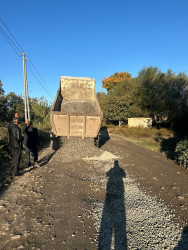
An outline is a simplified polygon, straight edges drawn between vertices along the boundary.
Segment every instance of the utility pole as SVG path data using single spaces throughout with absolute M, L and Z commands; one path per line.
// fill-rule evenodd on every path
M 25 114 L 25 121 L 28 120 L 30 120 L 30 111 L 29 104 L 28 89 L 27 74 L 26 68 L 26 64 L 25 53 L 21 53 L 22 55 L 23 67 L 23 71 L 24 87 L 24 98 Z

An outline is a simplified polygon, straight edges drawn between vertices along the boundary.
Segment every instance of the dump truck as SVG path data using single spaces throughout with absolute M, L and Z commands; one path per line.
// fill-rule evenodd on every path
M 52 109 L 50 113 L 50 121 L 52 129 L 53 138 L 58 139 L 60 147 L 64 139 L 68 139 L 71 137 L 81 137 L 82 139 L 89 138 L 93 138 L 96 145 L 98 145 L 100 137 L 99 131 L 101 126 L 103 115 L 99 104 L 97 98 L 95 91 L 95 79 L 86 77 L 80 77 L 60 76 L 60 86 L 57 93 Z

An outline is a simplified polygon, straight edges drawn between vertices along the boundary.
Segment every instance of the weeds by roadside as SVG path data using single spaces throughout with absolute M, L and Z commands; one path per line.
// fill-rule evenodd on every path
M 111 133 L 124 136 L 126 139 L 131 141 L 137 144 L 144 146 L 145 148 L 150 149 L 155 151 L 160 152 L 161 144 L 162 140 L 172 138 L 174 137 L 174 132 L 165 128 L 160 129 L 154 128 L 146 128 L 138 127 L 140 128 L 134 127 L 129 128 L 127 125 L 125 125 L 121 127 L 115 126 L 109 126 L 108 129 L 109 133 Z
M 129 128 L 128 125 L 125 125 L 120 127 L 112 125 L 104 125 L 103 128 L 108 128 L 109 133 L 115 134 L 126 137 L 126 139 L 144 147 L 151 150 L 158 152 L 164 153 L 168 159 L 170 159 L 174 161 L 178 164 L 185 167 L 186 169 L 188 166 L 188 139 L 186 138 L 184 134 L 178 135 L 173 131 L 166 128 L 161 128 L 159 129 L 154 127 L 152 128 L 133 127 Z
M 159 139 L 163 137 L 164 138 L 168 138 L 173 136 L 174 134 L 174 132 L 168 129 L 164 128 L 158 129 L 153 127 L 153 128 L 134 127 L 129 128 L 128 125 L 124 125 L 120 127 L 118 126 L 107 126 L 109 130 L 113 133 L 121 134 L 128 137 L 135 138 L 150 138 Z

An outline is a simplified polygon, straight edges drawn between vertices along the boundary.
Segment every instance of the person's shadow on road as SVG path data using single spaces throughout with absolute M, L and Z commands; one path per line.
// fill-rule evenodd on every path
M 100 133 L 99 148 L 101 148 L 109 139 L 110 141 L 110 136 L 109 136 L 107 128 L 102 128 L 100 129 Z
M 173 249 L 176 250 L 181 250 L 186 249 L 184 250 L 188 249 L 188 226 L 184 227 L 180 241 L 179 240 L 178 245 Z
M 126 230 L 126 217 L 125 213 L 124 194 L 124 186 L 123 179 L 126 175 L 123 169 L 119 167 L 119 163 L 116 159 L 114 162 L 114 167 L 110 169 L 107 173 L 107 175 L 109 178 L 107 185 L 105 204 L 103 210 L 100 231 L 98 249 L 110 250 L 113 243 L 115 249 L 127 249 Z M 114 238 L 114 243 L 113 241 Z

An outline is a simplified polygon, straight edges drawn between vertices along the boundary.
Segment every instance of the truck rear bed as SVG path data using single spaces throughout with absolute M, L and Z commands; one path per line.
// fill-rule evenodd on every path
M 97 137 L 102 121 L 103 116 L 95 93 L 95 80 L 91 78 L 71 77 L 60 77 L 60 87 L 57 93 L 52 110 L 50 115 L 50 119 L 53 132 L 56 136 L 76 137 L 75 136 L 84 138 L 87 137 Z

